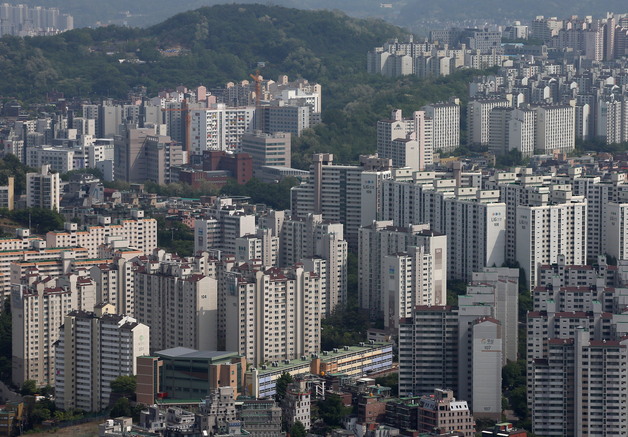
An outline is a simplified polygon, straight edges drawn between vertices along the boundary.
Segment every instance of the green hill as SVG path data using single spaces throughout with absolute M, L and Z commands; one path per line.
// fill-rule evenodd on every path
M 589 15 L 604 17 L 607 10 L 619 13 L 627 12 L 626 3 L 619 0 L 607 0 L 603 2 L 590 0 L 556 0 L 549 2 L 538 0 L 523 2 L 511 0 L 491 0 L 477 1 L 443 0 L 436 2 L 421 0 L 390 1 L 392 8 L 381 8 L 382 2 L 377 0 L 276 0 L 271 3 L 287 7 L 310 10 L 319 9 L 339 9 L 354 17 L 381 17 L 394 24 L 414 27 L 418 21 L 435 20 L 441 21 L 475 19 L 519 20 L 532 19 L 537 15 L 568 17 L 575 14 L 582 16 Z M 93 26 L 97 23 L 146 27 L 158 23 L 175 14 L 224 2 L 224 0 L 183 0 L 174 2 L 169 0 L 135 0 L 131 2 L 124 0 L 22 0 L 14 3 L 22 3 L 30 6 L 57 7 L 63 13 L 68 13 L 74 16 L 75 27 L 86 27 Z M 238 3 L 247 4 L 253 3 L 257 0 L 239 0 Z
M 300 10 L 274 6 L 232 4 L 202 8 L 177 15 L 156 26 L 146 29 L 111 26 L 97 29 L 79 29 L 52 37 L 18 38 L 6 36 L 0 39 L 0 69 L 4 76 L 0 84 L 0 95 L 24 100 L 41 98 L 45 92 L 56 89 L 69 95 L 122 97 L 133 86 L 144 85 L 153 93 L 166 86 L 189 85 L 223 86 L 227 81 L 248 79 L 260 60 L 267 63 L 261 74 L 273 78 L 282 73 L 320 81 L 365 71 L 366 51 L 392 37 L 402 37 L 406 31 L 379 20 L 363 20 L 351 18 L 340 12 Z M 180 56 L 164 57 L 160 51 L 175 48 L 184 49 Z M 144 63 L 119 62 L 120 60 L 140 61 Z

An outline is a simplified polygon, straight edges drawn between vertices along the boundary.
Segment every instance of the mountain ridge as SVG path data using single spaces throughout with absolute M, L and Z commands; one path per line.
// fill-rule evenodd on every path
M 0 67 L 6 76 L 0 83 L 0 95 L 17 98 L 21 100 L 38 99 L 53 89 L 63 92 L 68 96 L 80 95 L 95 98 L 102 96 L 123 97 L 131 87 L 143 85 L 154 95 L 158 90 L 183 84 L 191 87 L 203 84 L 210 87 L 222 86 L 227 82 L 247 79 L 261 61 L 267 63 L 260 73 L 269 79 L 285 73 L 293 78 L 302 77 L 312 81 L 333 79 L 349 74 L 355 75 L 366 74 L 366 52 L 388 38 L 405 36 L 409 32 L 379 20 L 363 20 L 352 18 L 341 12 L 323 11 L 307 11 L 277 6 L 231 4 L 206 7 L 176 15 L 157 25 L 146 29 L 111 26 L 94 29 L 82 28 L 49 37 L 20 38 L 6 36 L 0 39 Z M 177 46 L 187 49 L 178 56 L 163 56 L 163 50 Z

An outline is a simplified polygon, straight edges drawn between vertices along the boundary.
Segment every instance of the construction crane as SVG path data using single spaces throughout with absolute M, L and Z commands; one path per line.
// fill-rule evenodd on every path
M 178 109 L 172 108 L 162 108 L 162 111 L 183 112 L 184 119 L 185 123 L 185 149 L 188 153 L 188 157 L 191 152 L 190 136 L 190 132 L 191 116 L 187 105 L 187 101 L 183 99 L 182 103 L 182 107 Z
M 259 70 L 257 70 L 255 75 L 251 74 L 250 75 L 253 79 L 255 82 L 255 89 L 256 107 L 259 107 L 260 105 L 261 86 L 261 82 L 262 78 L 259 73 Z

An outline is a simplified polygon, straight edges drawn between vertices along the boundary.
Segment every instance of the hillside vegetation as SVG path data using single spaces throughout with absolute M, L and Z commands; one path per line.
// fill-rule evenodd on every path
M 353 19 L 339 12 L 319 11 L 311 12 L 274 6 L 230 4 L 203 8 L 177 15 L 149 29 L 110 27 L 94 29 L 79 29 L 52 37 L 20 38 L 6 36 L 0 39 L 0 71 L 4 72 L 0 85 L 0 95 L 17 97 L 22 100 L 40 99 L 47 90 L 56 89 L 69 95 L 123 97 L 131 86 L 145 85 L 152 94 L 161 88 L 183 84 L 190 86 L 221 86 L 228 81 L 247 79 L 260 60 L 267 63 L 262 75 L 275 78 L 279 74 L 305 77 L 312 80 L 336 79 L 344 75 L 362 73 L 366 66 L 366 51 L 392 37 L 400 37 L 408 32 L 379 20 L 365 20 Z M 182 48 L 180 56 L 164 57 L 159 50 Z
M 602 2 L 590 0 L 559 0 L 548 2 L 533 0 L 522 2 L 511 0 L 494 0 L 465 2 L 461 0 L 445 0 L 429 3 L 425 0 L 395 1 L 389 2 L 392 8 L 383 8 L 380 0 L 274 0 L 272 4 L 308 10 L 323 9 L 337 9 L 355 17 L 381 17 L 392 23 L 403 26 L 413 26 L 418 22 L 426 22 L 430 28 L 429 19 L 444 22 L 451 20 L 482 19 L 504 20 L 523 19 L 532 19 L 537 15 L 568 17 L 575 14 L 582 16 L 589 15 L 604 17 L 607 11 L 626 12 L 625 2 L 618 0 L 609 0 Z M 75 28 L 93 26 L 97 23 L 146 27 L 160 22 L 175 14 L 205 6 L 210 6 L 225 2 L 222 0 L 135 0 L 131 2 L 123 0 L 19 0 L 11 3 L 22 3 L 30 6 L 57 7 L 61 12 L 73 15 Z M 250 4 L 260 0 L 238 0 L 239 4 Z

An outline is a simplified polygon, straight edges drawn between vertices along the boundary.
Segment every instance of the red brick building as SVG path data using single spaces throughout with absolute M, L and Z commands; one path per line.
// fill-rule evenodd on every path
M 209 171 L 224 170 L 229 171 L 239 184 L 245 184 L 253 177 L 252 158 L 250 155 L 242 153 L 238 154 L 229 154 L 224 151 L 203 151 L 203 171 Z

